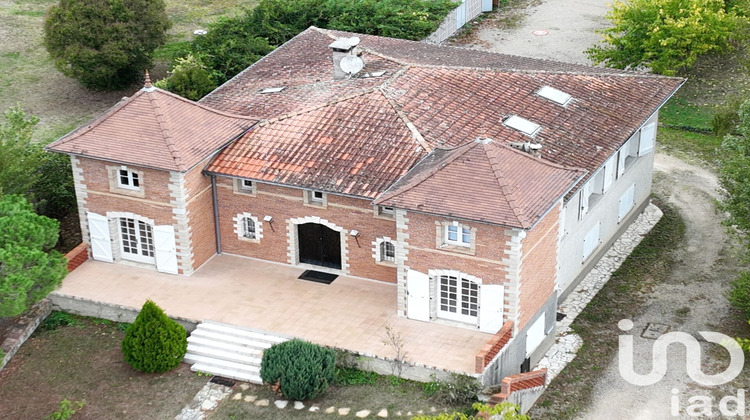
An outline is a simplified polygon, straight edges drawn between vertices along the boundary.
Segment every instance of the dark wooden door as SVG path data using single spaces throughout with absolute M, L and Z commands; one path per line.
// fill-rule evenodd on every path
M 299 262 L 332 268 L 341 269 L 341 254 L 340 233 L 323 225 L 315 223 L 298 224 L 299 254 Z

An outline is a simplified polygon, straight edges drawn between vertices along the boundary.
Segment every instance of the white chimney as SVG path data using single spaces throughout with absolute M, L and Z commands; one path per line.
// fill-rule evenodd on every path
M 332 58 L 334 70 L 334 80 L 342 80 L 350 78 L 354 74 L 358 73 L 365 66 L 362 60 L 358 55 L 357 46 L 361 40 L 357 37 L 350 38 L 339 38 L 328 46 L 332 51 Z

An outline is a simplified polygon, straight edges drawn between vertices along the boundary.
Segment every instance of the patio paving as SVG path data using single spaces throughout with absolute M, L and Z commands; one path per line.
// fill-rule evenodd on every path
M 60 289 L 53 293 L 139 309 L 147 299 L 153 300 L 170 315 L 197 320 L 211 320 L 300 338 L 321 344 L 388 358 L 395 357 L 394 351 L 382 343 L 386 325 L 391 326 L 403 336 L 408 361 L 447 370 L 473 373 L 475 355 L 492 335 L 473 330 L 397 317 L 395 284 L 341 276 L 329 285 L 296 279 L 304 269 L 226 254 L 216 256 L 189 277 L 159 273 L 150 269 L 89 260 L 68 275 Z

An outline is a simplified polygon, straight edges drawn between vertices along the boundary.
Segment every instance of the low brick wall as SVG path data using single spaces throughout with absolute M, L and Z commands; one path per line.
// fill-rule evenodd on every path
M 0 363 L 0 369 L 1 371 L 19 349 L 23 343 L 27 340 L 40 324 L 50 313 L 52 309 L 52 304 L 48 299 L 44 299 L 31 307 L 27 312 L 20 316 L 8 335 L 2 343 L 0 343 L 0 348 L 5 352 L 5 356 Z
M 485 368 L 491 362 L 510 340 L 512 337 L 513 325 L 513 321 L 507 321 L 501 328 L 483 347 L 476 355 L 475 366 L 475 373 L 483 373 Z
M 82 264 L 88 259 L 88 252 L 86 243 L 81 243 L 73 249 L 66 254 L 65 256 L 68 261 L 68 265 L 67 266 L 68 272 L 72 272 L 74 270 Z
M 547 374 L 547 368 L 538 370 L 509 376 L 503 379 L 501 386 L 501 392 L 493 395 L 489 400 L 489 404 L 497 404 L 508 400 L 511 394 L 517 391 L 539 387 L 544 387 Z

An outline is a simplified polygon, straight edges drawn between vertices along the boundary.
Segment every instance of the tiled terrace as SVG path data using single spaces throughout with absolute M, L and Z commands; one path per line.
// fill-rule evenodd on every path
M 163 274 L 149 269 L 89 260 L 68 275 L 57 293 L 89 300 L 140 308 L 146 299 L 152 299 L 170 315 L 199 320 L 210 320 L 302 338 L 310 341 L 389 358 L 394 357 L 393 350 L 381 343 L 386 325 L 390 325 L 403 336 L 409 361 L 432 367 L 469 373 L 474 371 L 475 355 L 491 336 L 475 330 L 398 318 L 396 307 L 396 285 L 343 276 L 328 285 L 296 279 L 304 269 L 228 255 L 217 255 L 190 277 Z

